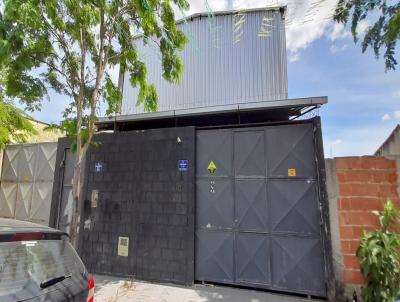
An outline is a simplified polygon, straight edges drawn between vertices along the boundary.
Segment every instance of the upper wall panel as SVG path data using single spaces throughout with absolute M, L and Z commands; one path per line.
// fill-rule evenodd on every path
M 178 25 L 189 39 L 188 45 L 179 54 L 183 61 L 185 70 L 180 85 L 169 84 L 162 76 L 161 57 L 157 46 L 151 41 L 144 47 L 141 37 L 137 39 L 137 48 L 148 69 L 148 82 L 155 84 L 159 98 L 159 111 L 196 108 L 211 106 L 287 99 L 287 63 L 284 21 L 280 9 L 261 10 L 215 15 L 214 17 L 200 16 L 189 18 Z M 122 114 L 132 114 L 145 112 L 143 106 L 136 106 L 138 89 L 132 87 L 129 78 L 129 73 L 124 73 Z

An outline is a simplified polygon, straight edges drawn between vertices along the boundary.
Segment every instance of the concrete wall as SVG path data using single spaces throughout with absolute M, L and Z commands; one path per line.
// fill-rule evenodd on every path
M 338 284 L 338 292 L 351 299 L 354 289 L 359 294 L 360 287 L 365 283 L 359 267 L 359 260 L 355 255 L 363 230 L 369 231 L 379 227 L 378 218 L 372 214 L 372 210 L 381 210 L 383 205 L 387 200 L 391 200 L 399 205 L 398 182 L 396 161 L 382 157 L 364 156 L 366 157 L 349 157 L 330 159 L 326 160 L 327 186 L 330 210 L 331 236 L 333 251 L 335 278 Z
M 114 275 L 131 276 L 144 280 L 191 284 L 194 278 L 194 188 L 195 132 L 194 127 L 124 132 L 112 134 L 100 134 L 95 137 L 100 145 L 91 149 L 88 156 L 87 190 L 83 218 L 83 239 L 81 253 L 82 258 L 90 272 Z M 118 255 L 118 237 L 129 237 L 129 257 Z M 188 159 L 190 168 L 185 172 L 178 172 L 178 159 Z M 93 202 L 93 190 L 98 190 L 97 207 Z M 181 143 L 176 142 L 179 136 Z
M 398 125 L 383 144 L 377 151 L 374 155 L 385 156 L 400 156 L 400 126 Z

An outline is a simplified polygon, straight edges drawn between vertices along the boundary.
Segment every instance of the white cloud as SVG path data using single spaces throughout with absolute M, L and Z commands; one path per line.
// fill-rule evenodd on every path
M 331 45 L 330 50 L 332 54 L 336 54 L 336 53 L 344 51 L 348 46 L 347 44 L 342 45 L 344 46 L 339 47 L 335 45 Z
M 360 21 L 357 27 L 357 31 L 358 35 L 361 35 L 365 33 L 370 26 L 368 21 L 364 19 Z
M 300 56 L 299 52 L 293 52 L 289 51 L 289 62 L 293 63 L 296 62 L 300 60 Z
M 383 121 L 387 121 L 391 119 L 390 115 L 387 113 L 383 115 L 382 118 Z
M 393 115 L 394 113 L 394 118 L 398 120 L 400 120 L 400 111 L 394 111 Z
M 393 97 L 398 98 L 400 98 L 400 90 L 398 90 L 392 93 Z
M 330 40 L 333 42 L 336 40 L 341 39 L 343 39 L 351 37 L 351 33 L 345 29 L 344 25 L 341 23 L 334 23 L 331 33 L 329 35 Z

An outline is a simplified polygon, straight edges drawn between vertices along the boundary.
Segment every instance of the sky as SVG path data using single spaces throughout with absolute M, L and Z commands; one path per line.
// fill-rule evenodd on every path
M 268 5 L 288 4 L 288 18 L 292 21 L 286 32 L 287 39 L 289 98 L 317 96 L 328 96 L 328 104 L 318 110 L 322 120 L 325 157 L 331 157 L 361 155 L 372 155 L 400 121 L 400 70 L 385 72 L 383 59 L 376 60 L 374 54 L 369 50 L 362 55 L 360 44 L 354 44 L 353 40 L 348 28 L 332 23 L 331 16 L 337 0 L 195 0 L 190 1 L 191 7 L 187 15 L 194 13 L 207 11 L 207 3 L 213 11 L 233 9 L 264 7 Z M 44 102 L 42 110 L 31 114 L 34 118 L 47 122 L 56 122 L 62 119 L 61 114 L 68 101 L 63 97 L 50 92 L 51 102 Z M 368 20 L 360 24 L 358 30 L 361 36 L 372 22 Z M 400 49 L 397 49 L 397 58 L 399 59 Z M 113 73 L 118 74 L 117 69 Z

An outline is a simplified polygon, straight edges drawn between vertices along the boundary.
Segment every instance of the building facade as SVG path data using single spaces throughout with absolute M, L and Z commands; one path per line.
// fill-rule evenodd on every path
M 186 72 L 179 87 L 169 84 L 162 79 L 159 58 L 149 50 L 145 58 L 149 68 L 149 82 L 155 83 L 159 94 L 159 112 L 146 113 L 136 105 L 137 90 L 129 85 L 128 74 L 124 74 L 122 114 L 112 118 L 102 118 L 97 125 L 100 131 L 109 131 L 95 135 L 96 147 L 92 146 L 88 153 L 81 216 L 79 251 L 90 272 L 134 277 L 139 279 L 190 285 L 198 281 L 271 290 L 309 296 L 334 298 L 334 280 L 331 262 L 329 211 L 326 190 L 320 118 L 300 119 L 302 115 L 327 103 L 327 97 L 312 97 L 301 99 L 287 99 L 287 79 L 284 23 L 285 9 L 279 8 L 195 15 L 180 22 L 180 27 L 193 42 L 181 55 L 185 65 Z M 63 164 L 55 180 L 51 224 L 60 228 L 61 214 L 68 208 L 68 198 L 63 197 L 71 173 L 68 164 Z M 56 164 L 65 163 L 69 153 L 67 140 L 60 140 Z M 143 47 L 138 37 L 138 50 Z

